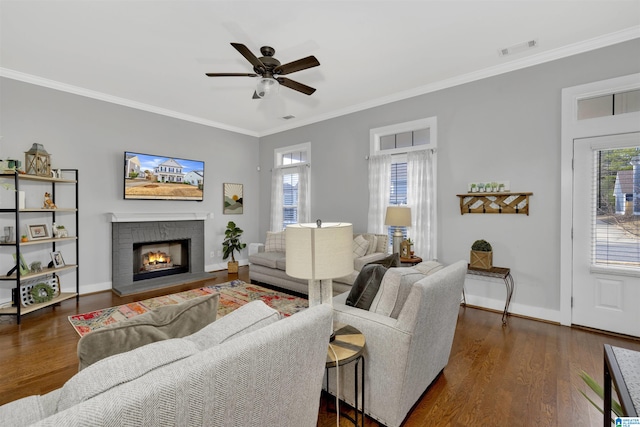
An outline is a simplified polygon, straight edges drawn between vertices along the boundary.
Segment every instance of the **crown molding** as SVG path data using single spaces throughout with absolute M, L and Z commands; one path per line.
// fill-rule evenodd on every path
M 259 137 L 266 136 L 323 121 L 372 108 L 398 101 L 487 78 L 537 65 L 631 40 L 640 38 L 640 26 L 635 26 L 623 30 L 558 48 L 539 53 L 498 65 L 437 82 L 359 104 L 322 115 L 300 120 L 293 124 L 270 129 L 259 133 Z
M 5 68 L 0 67 L 0 76 L 44 87 L 74 94 L 107 102 L 153 113 L 224 130 L 249 136 L 258 137 L 258 133 L 245 129 L 231 126 L 221 123 L 186 114 L 139 102 L 99 92 L 84 88 L 63 83 L 29 74 Z
M 514 60 L 498 65 L 394 94 L 298 121 L 294 123 L 273 128 L 262 131 L 254 131 L 236 127 L 190 115 L 87 89 L 0 67 L 0 76 L 57 90 L 129 107 L 240 134 L 259 138 L 312 124 L 421 95 L 525 68 L 597 49 L 635 39 L 640 38 L 640 26 L 635 26 L 623 30 L 547 51 Z

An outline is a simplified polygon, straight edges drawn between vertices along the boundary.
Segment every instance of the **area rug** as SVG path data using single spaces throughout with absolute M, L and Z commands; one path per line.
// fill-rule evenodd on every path
M 285 316 L 289 316 L 308 307 L 308 300 L 252 284 L 248 284 L 241 280 L 235 280 L 230 282 L 148 299 L 140 301 L 81 314 L 73 315 L 68 317 L 71 324 L 80 336 L 84 335 L 92 331 L 144 313 L 159 306 L 178 303 L 201 296 L 219 292 L 220 296 L 217 317 L 219 318 L 247 303 L 259 299 Z

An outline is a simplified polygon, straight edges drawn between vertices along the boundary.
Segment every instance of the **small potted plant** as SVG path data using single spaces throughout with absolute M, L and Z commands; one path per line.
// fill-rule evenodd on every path
M 472 244 L 470 256 L 470 267 L 478 269 L 489 270 L 492 268 L 492 247 L 490 243 L 485 240 L 481 239 L 482 240 L 477 240 Z
M 243 230 L 236 226 L 235 222 L 229 220 L 225 233 L 225 238 L 223 242 L 223 261 L 230 257 L 232 261 L 228 261 L 228 273 L 238 273 L 238 261 L 235 260 L 234 253 L 235 251 L 239 252 L 246 247 L 246 244 L 240 242 L 240 238 L 243 232 Z
M 471 183 L 470 188 L 470 192 L 473 193 L 477 191 L 477 187 L 476 183 Z

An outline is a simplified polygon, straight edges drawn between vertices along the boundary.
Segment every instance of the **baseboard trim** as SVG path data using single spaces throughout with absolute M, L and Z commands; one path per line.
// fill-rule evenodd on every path
M 509 314 L 531 319 L 543 321 L 556 324 L 560 324 L 560 311 L 521 304 L 512 301 L 509 307 Z M 502 313 L 504 309 L 505 301 L 503 300 L 494 299 L 473 295 L 466 293 L 466 301 L 468 306 L 485 309 Z

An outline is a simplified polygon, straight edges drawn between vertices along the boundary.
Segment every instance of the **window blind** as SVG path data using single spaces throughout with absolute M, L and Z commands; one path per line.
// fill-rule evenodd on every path
M 614 149 L 594 150 L 592 182 L 591 243 L 591 264 L 595 266 L 636 268 L 640 268 L 640 147 Z

